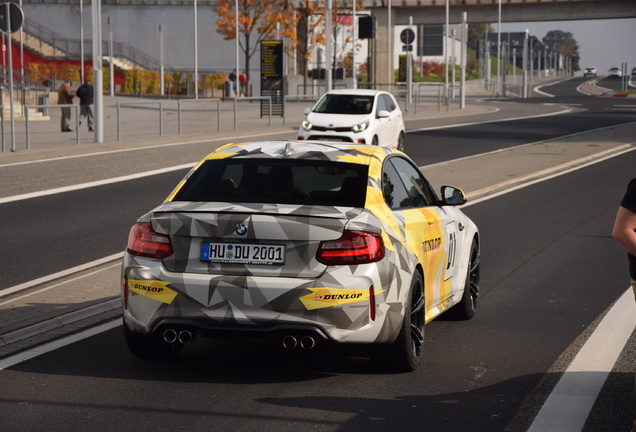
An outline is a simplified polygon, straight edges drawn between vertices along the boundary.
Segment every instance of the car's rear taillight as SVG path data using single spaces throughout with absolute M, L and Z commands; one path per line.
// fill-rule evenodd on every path
M 162 259 L 172 255 L 173 250 L 170 237 L 166 235 L 154 232 L 150 223 L 136 223 L 131 229 L 128 240 L 127 252 L 134 255 L 152 258 Z
M 316 260 L 326 265 L 350 265 L 371 263 L 379 261 L 385 256 L 385 247 L 381 236 L 375 233 L 356 231 L 345 231 L 340 239 L 321 242 L 318 250 L 316 254 Z

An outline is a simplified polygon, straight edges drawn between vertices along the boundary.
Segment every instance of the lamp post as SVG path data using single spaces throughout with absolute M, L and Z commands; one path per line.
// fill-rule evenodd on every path
M 158 24 L 159 43 L 159 47 L 160 75 L 160 96 L 164 96 L 165 93 L 164 88 L 165 83 L 164 82 L 164 57 L 163 40 L 163 36 L 162 25 Z
M 84 36 L 83 13 L 83 0 L 79 0 L 80 8 L 80 79 L 83 84 L 84 81 Z
M 528 90 L 527 86 L 528 82 L 528 70 L 527 72 L 528 65 L 528 44 L 529 30 L 526 28 L 524 37 L 523 54 L 523 92 L 523 98 L 528 98 Z
M 332 49 L 333 39 L 332 16 L 332 0 L 327 0 L 326 9 L 326 20 L 325 24 L 326 32 L 326 71 L 325 75 L 326 85 L 326 92 L 330 91 L 332 88 Z
M 356 17 L 356 0 L 352 0 L 352 7 L 353 15 L 352 13 L 353 18 L 352 23 L 352 65 L 353 85 L 353 89 L 357 88 L 356 64 L 356 31 L 357 25 L 356 27 L 357 22 Z
M 501 78 L 501 0 L 498 0 L 498 19 L 497 42 L 497 74 L 496 93 L 497 98 L 500 96 Z
M 388 41 L 387 50 L 388 54 L 387 69 L 388 67 L 387 73 L 388 71 L 387 77 L 389 86 L 388 91 L 392 90 L 391 89 L 391 84 L 393 83 L 392 64 L 392 38 L 391 17 L 392 5 L 391 0 L 388 0 L 388 14 L 387 12 L 388 20 L 387 28 L 388 34 Z
M 23 34 L 24 36 L 23 30 L 23 26 L 20 26 L 20 72 L 21 74 L 25 74 L 24 67 L 24 62 L 23 47 Z M 22 0 L 20 0 L 19 3 L 20 8 L 22 11 Z
M 240 73 L 239 71 L 240 67 L 239 58 L 239 4 L 238 0 L 235 0 L 235 41 L 236 39 L 235 48 L 235 55 L 236 67 L 235 65 L 236 73 L 236 79 L 238 82 L 238 77 Z M 237 90 L 239 90 L 238 83 L 237 81 Z M 237 94 L 236 96 L 238 96 L 238 92 Z M 249 70 L 248 73 L 249 75 Z
M 114 96 L 114 63 L 113 42 L 113 33 L 112 28 L 113 26 L 111 17 L 109 15 L 108 20 L 109 44 L 109 94 L 111 97 Z
M 465 87 L 466 69 L 467 55 L 466 51 L 467 45 L 467 12 L 462 12 L 461 31 L 461 42 L 460 75 L 460 109 L 465 109 Z
M 103 143 L 103 99 L 102 44 L 101 15 L 101 0 L 91 0 L 93 28 L 92 40 L 93 52 L 94 86 L 95 110 L 95 143 Z
M 194 10 L 194 83 L 195 99 L 198 99 L 198 25 L 197 4 L 197 0 L 193 0 Z
M 444 93 L 444 97 L 445 105 L 448 107 L 450 103 L 448 98 L 449 94 L 448 82 L 449 78 L 448 55 L 448 48 L 449 26 L 449 0 L 446 0 L 445 9 L 445 19 L 444 42 L 444 52 L 445 72 Z

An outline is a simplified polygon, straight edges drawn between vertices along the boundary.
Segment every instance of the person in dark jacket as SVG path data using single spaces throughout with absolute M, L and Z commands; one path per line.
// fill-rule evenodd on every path
M 619 242 L 628 253 L 629 269 L 632 287 L 636 296 L 636 177 L 628 183 L 627 189 L 619 207 L 612 232 L 613 237 Z M 636 432 L 636 415 L 635 413 L 631 431 Z
M 79 120 L 80 126 L 85 119 L 86 119 L 88 126 L 89 131 L 93 131 L 93 115 L 94 93 L 94 89 L 89 80 L 85 80 L 83 84 L 78 88 L 76 92 L 76 96 L 80 99 L 80 115 Z

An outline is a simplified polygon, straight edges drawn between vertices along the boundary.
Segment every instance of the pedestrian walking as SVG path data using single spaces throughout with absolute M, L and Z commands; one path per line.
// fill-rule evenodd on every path
M 232 86 L 235 96 L 238 96 L 237 89 L 237 80 L 236 69 L 233 69 L 231 73 L 229 75 L 229 77 L 228 77 L 232 84 Z
M 248 95 L 247 82 L 247 76 L 245 71 L 241 71 L 243 72 L 239 75 L 239 86 L 240 84 L 239 91 L 239 96 L 243 96 L 247 97 Z
M 83 84 L 80 86 L 76 92 L 76 96 L 80 99 L 80 111 L 79 124 L 81 125 L 84 120 L 86 119 L 89 131 L 93 131 L 93 115 L 94 93 L 94 89 L 91 84 L 90 80 L 85 80 Z
M 613 237 L 627 250 L 628 254 L 629 269 L 631 280 L 631 285 L 636 296 L 636 177 L 629 182 L 625 195 L 621 202 L 615 221 L 612 233 Z M 636 432 L 636 413 L 635 411 L 631 431 Z
M 65 79 L 58 89 L 58 105 L 68 105 L 72 104 L 72 100 L 74 96 L 71 89 L 71 84 L 72 84 L 70 79 Z M 69 128 L 71 116 L 71 107 L 61 107 L 61 132 L 70 132 L 73 130 Z

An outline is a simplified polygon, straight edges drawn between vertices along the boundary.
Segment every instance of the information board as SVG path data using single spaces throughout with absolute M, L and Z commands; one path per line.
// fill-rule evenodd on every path
M 272 97 L 272 115 L 283 115 L 283 106 L 282 102 L 283 96 L 283 85 L 284 81 L 283 70 L 283 42 L 280 40 L 262 40 L 261 45 L 261 97 Z M 262 101 L 261 106 L 261 116 L 270 114 L 268 110 L 269 105 L 267 101 Z

